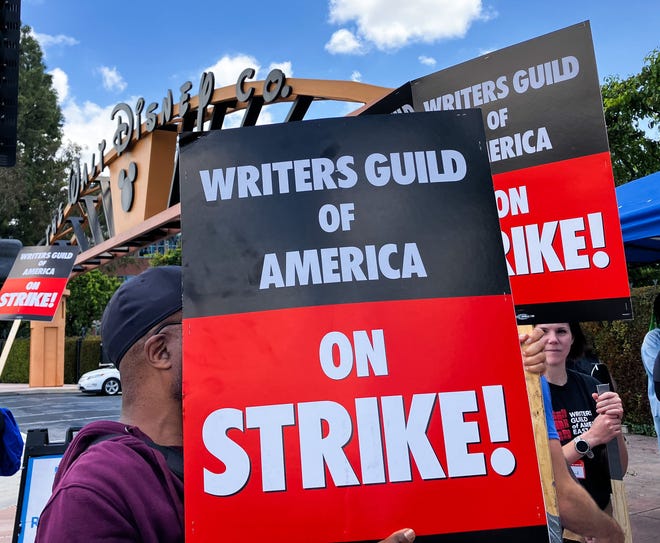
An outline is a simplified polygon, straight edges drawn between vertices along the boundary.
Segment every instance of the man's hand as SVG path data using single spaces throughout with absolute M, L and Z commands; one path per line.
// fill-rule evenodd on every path
M 519 334 L 519 339 L 522 353 L 524 369 L 531 373 L 544 374 L 546 369 L 545 365 L 546 359 L 544 351 L 546 340 L 545 342 L 543 330 L 535 328 L 528 334 Z
M 415 532 L 411 529 L 403 529 L 394 533 L 384 540 L 379 543 L 412 543 L 415 539 Z

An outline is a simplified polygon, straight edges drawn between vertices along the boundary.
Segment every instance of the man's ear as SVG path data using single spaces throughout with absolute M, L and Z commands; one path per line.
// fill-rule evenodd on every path
M 168 337 L 164 334 L 156 334 L 156 335 L 149 337 L 145 343 L 144 349 L 147 361 L 153 367 L 157 369 L 168 369 L 172 366 L 171 359 L 172 354 L 169 348 Z

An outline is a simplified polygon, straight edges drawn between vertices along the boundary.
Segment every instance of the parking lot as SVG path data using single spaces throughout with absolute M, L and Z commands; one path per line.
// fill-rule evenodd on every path
M 64 441 L 67 429 L 71 427 L 79 427 L 96 420 L 117 420 L 119 416 L 121 403 L 121 395 L 115 396 L 100 396 L 83 394 L 75 390 L 57 393 L 41 392 L 34 392 L 27 394 L 1 394 L 0 399 L 0 405 L 11 410 L 22 432 L 26 434 L 29 429 L 49 429 L 49 443 Z
M 68 429 L 82 426 L 96 420 L 117 420 L 120 414 L 121 396 L 101 396 L 82 394 L 74 385 L 49 389 L 31 389 L 26 385 L 17 385 L 1 384 L 0 389 L 0 406 L 11 409 L 24 437 L 29 430 L 48 429 L 48 443 L 63 443 Z M 0 542 L 11 541 L 21 476 L 20 472 L 10 477 L 0 477 Z

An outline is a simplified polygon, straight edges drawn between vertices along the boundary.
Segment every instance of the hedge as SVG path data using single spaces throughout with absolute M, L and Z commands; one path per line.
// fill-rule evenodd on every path
M 29 338 L 17 338 L 14 342 L 6 363 L 0 378 L 1 383 L 29 383 L 29 348 L 30 342 Z M 86 372 L 98 368 L 101 357 L 100 336 L 88 336 L 81 341 L 80 375 Z M 79 338 L 65 338 L 64 384 L 76 384 L 76 345 Z
M 30 352 L 30 342 L 29 338 L 16 338 L 13 343 L 3 370 L 0 379 L 3 383 L 28 383 L 28 372 Z M 5 341 L 2 341 L 3 349 Z
M 598 356 L 607 366 L 616 384 L 617 389 L 622 399 L 625 413 L 624 422 L 633 433 L 655 435 L 647 392 L 648 381 L 641 359 L 640 349 L 644 336 L 648 331 L 653 308 L 653 302 L 660 289 L 657 285 L 632 289 L 633 320 L 625 321 L 584 323 L 583 329 L 592 342 Z

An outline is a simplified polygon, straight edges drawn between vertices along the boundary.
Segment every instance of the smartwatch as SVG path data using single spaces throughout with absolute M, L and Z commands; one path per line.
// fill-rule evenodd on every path
M 576 450 L 580 455 L 585 456 L 590 459 L 594 457 L 594 454 L 588 442 L 580 436 L 574 438 L 574 446 Z

